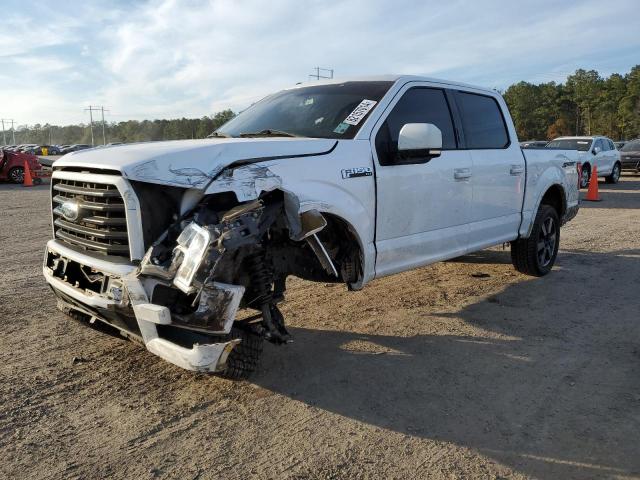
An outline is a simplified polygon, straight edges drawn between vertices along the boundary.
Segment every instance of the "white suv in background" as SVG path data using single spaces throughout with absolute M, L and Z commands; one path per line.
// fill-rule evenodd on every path
M 596 136 L 587 136 L 579 137 L 560 137 L 553 140 L 547 144 L 547 148 L 552 148 L 568 150 L 575 150 L 582 152 L 580 156 L 580 160 L 582 164 L 581 188 L 587 188 L 594 165 L 597 167 L 597 171 L 598 177 L 602 177 L 606 179 L 607 183 L 617 183 L 620 177 L 621 171 L 621 166 L 620 153 L 616 148 L 612 140 L 606 137 Z

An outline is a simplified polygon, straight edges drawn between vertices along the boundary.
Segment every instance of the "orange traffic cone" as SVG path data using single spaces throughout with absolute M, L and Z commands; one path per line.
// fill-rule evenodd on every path
M 594 165 L 592 170 L 588 188 L 587 194 L 585 198 L 586 201 L 601 201 L 598 190 L 598 184 L 597 167 Z
M 24 173 L 23 186 L 28 187 L 33 186 L 34 184 L 28 163 L 25 159 L 24 164 Z

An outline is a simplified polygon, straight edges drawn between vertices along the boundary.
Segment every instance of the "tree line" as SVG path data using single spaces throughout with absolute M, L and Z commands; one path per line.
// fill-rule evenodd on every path
M 185 118 L 175 119 L 142 120 L 144 121 L 131 120 L 109 123 L 105 123 L 105 133 L 106 143 L 117 142 L 127 143 L 158 140 L 168 140 L 204 138 L 236 115 L 232 110 L 228 109 L 209 116 L 192 119 Z M 37 125 L 19 127 L 15 132 L 17 144 L 56 144 L 60 145 L 75 144 L 91 144 L 91 130 L 89 124 L 83 124 L 60 126 L 35 124 Z M 94 122 L 93 129 L 94 141 L 96 145 L 101 145 L 103 141 L 102 122 Z M 6 132 L 7 143 L 12 141 L 10 132 Z
M 625 75 L 615 73 L 604 79 L 597 71 L 579 69 L 563 83 L 552 82 L 536 84 L 525 82 L 520 82 L 509 87 L 503 94 L 515 123 L 518 135 L 521 140 L 549 140 L 562 135 L 604 135 L 616 140 L 623 140 L 640 137 L 640 65 L 636 65 Z
M 536 84 L 522 81 L 511 86 L 502 92 L 510 110 L 520 140 L 546 140 L 565 135 L 604 135 L 616 140 L 640 137 L 640 65 L 636 65 L 626 74 L 613 74 L 605 78 L 596 71 L 579 69 L 563 83 L 550 82 Z M 144 141 L 204 138 L 236 114 L 228 109 L 209 116 L 193 119 L 184 118 L 178 119 L 111 122 L 105 125 L 106 142 L 137 142 Z M 16 134 L 16 143 L 59 144 L 91 143 L 91 131 L 88 124 L 61 126 L 35 124 L 18 128 Z M 94 136 L 96 144 L 102 144 L 102 125 L 94 122 Z M 7 131 L 7 140 L 12 139 Z

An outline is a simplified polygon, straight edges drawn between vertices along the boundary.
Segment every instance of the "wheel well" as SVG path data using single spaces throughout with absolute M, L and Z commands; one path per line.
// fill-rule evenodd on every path
M 551 186 L 545 193 L 541 200 L 541 204 L 549 205 L 556 209 L 559 217 L 562 218 L 565 212 L 566 207 L 565 202 L 565 196 L 563 188 L 559 185 L 556 184 Z
M 336 257 L 335 259 L 344 281 L 351 282 L 355 282 L 363 274 L 364 254 L 358 238 L 350 224 L 343 219 L 333 214 L 321 212 L 327 221 L 327 226 L 319 233 L 319 237 L 328 245 Z
M 591 168 L 590 163 L 586 162 L 582 164 L 582 169 L 586 169 L 590 172 L 591 172 Z

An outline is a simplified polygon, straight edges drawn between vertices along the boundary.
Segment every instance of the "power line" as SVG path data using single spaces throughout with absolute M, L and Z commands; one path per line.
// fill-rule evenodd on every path
M 309 75 L 310 78 L 315 78 L 316 80 L 325 79 L 333 79 L 334 77 L 334 70 L 332 69 L 319 67 L 315 67 L 315 69 L 316 73 L 314 74 Z

